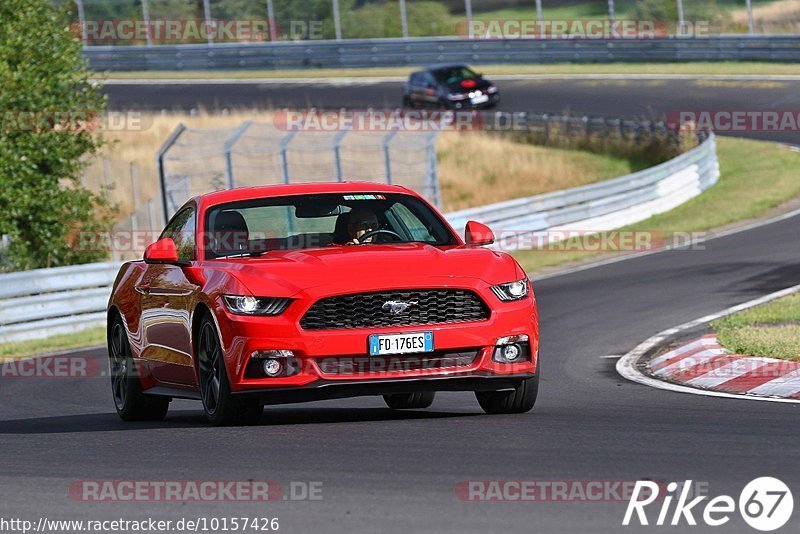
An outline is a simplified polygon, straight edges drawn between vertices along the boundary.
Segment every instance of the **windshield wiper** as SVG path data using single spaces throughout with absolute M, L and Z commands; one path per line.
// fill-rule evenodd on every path
M 252 257 L 257 257 L 262 255 L 268 252 L 270 250 L 265 250 L 261 251 L 252 251 L 226 255 L 222 256 L 217 256 L 217 259 L 237 258 Z

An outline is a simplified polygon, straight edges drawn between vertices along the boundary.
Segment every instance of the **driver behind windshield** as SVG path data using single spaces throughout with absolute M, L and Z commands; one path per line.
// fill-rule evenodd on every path
M 368 209 L 362 208 L 358 208 L 350 212 L 347 228 L 349 239 L 346 244 L 351 245 L 366 243 L 372 243 L 375 238 L 375 234 L 362 239 L 360 238 L 369 232 L 379 229 L 378 220 L 374 212 Z

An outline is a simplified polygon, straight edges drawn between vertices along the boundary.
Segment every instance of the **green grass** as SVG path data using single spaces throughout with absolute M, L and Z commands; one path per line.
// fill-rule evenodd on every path
M 106 331 L 104 327 L 94 327 L 77 332 L 49 337 L 44 339 L 23 341 L 14 343 L 0 344 L 0 360 L 23 358 L 51 352 L 83 347 L 106 344 Z
M 732 62 L 690 62 L 688 63 L 633 63 L 577 64 L 572 63 L 517 65 L 482 65 L 474 67 L 488 77 L 495 75 L 527 75 L 550 74 L 554 75 L 607 74 L 631 74 L 654 75 L 658 74 L 685 75 L 800 75 L 800 63 Z M 380 68 L 368 68 L 259 70 L 174 71 L 143 71 L 98 73 L 98 77 L 105 76 L 110 79 L 207 79 L 278 78 L 339 78 L 362 77 L 405 77 L 417 67 L 402 67 Z
M 697 232 L 706 231 L 740 221 L 759 217 L 800 194 L 800 181 L 797 177 L 797 169 L 800 165 L 800 154 L 785 147 L 768 142 L 719 137 L 717 139 L 721 176 L 717 184 L 702 194 L 674 209 L 623 229 L 627 230 L 660 232 L 666 236 L 674 232 Z M 567 263 L 598 259 L 599 253 L 576 251 L 574 246 L 572 251 L 519 251 L 514 254 L 526 270 L 530 272 Z
M 726 317 L 712 323 L 712 329 L 716 331 L 721 344 L 728 349 L 737 354 L 778 358 L 796 361 L 800 361 L 800 294 L 795 294 Z

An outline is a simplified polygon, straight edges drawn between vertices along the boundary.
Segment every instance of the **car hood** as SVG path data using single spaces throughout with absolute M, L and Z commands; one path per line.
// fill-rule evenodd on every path
M 412 287 L 416 284 L 459 285 L 458 279 L 481 280 L 489 285 L 511 281 L 519 274 L 516 263 L 509 255 L 483 248 L 466 246 L 438 247 L 420 243 L 386 245 L 338 246 L 321 249 L 272 251 L 258 258 L 239 258 L 206 262 L 207 266 L 225 270 L 258 296 L 292 296 L 304 290 L 332 285 L 332 292 L 340 293 L 366 291 L 384 287 Z

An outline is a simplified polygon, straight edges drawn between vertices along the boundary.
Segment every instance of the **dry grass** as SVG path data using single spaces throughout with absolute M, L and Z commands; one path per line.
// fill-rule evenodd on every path
M 624 174 L 635 170 L 628 160 L 580 151 L 534 146 L 480 132 L 444 132 L 436 141 L 444 210 L 449 211 L 576 186 Z M 121 217 L 125 218 L 135 210 L 144 217 L 143 203 L 154 198 L 160 214 L 160 203 L 155 161 L 156 151 L 181 121 L 191 128 L 229 129 L 219 134 L 220 138 L 229 134 L 231 129 L 248 120 L 267 123 L 273 120 L 270 112 L 239 111 L 223 115 L 200 112 L 195 117 L 184 114 L 156 114 L 143 116 L 144 128 L 139 131 L 123 131 L 107 133 L 106 138 L 111 142 L 102 153 L 112 161 L 108 165 L 113 200 L 119 205 Z M 86 185 L 96 190 L 105 183 L 102 160 L 96 160 L 87 168 Z M 135 162 L 138 168 L 139 199 L 134 207 L 131 190 L 130 166 L 129 162 Z
M 753 7 L 753 15 L 756 32 L 771 33 L 793 33 L 800 30 L 800 0 L 777 0 L 766 5 Z M 748 24 L 748 14 L 746 9 L 742 8 L 731 12 L 731 22 L 734 29 L 746 29 Z
M 437 139 L 438 170 L 442 187 L 444 211 L 450 211 L 577 186 L 629 173 L 633 170 L 630 162 L 623 159 L 574 150 L 536 146 L 481 132 L 446 132 Z
M 111 185 L 111 199 L 118 205 L 120 214 L 126 216 L 135 210 L 141 211 L 143 203 L 150 199 L 160 202 L 155 158 L 157 151 L 173 130 L 182 122 L 191 128 L 234 128 L 246 120 L 269 120 L 270 116 L 258 116 L 244 111 L 225 115 L 202 113 L 192 116 L 185 114 L 146 114 L 141 116 L 141 128 L 135 129 L 106 132 L 103 137 L 110 143 L 102 149 L 101 156 L 110 160 L 104 164 L 101 157 L 90 161 L 85 173 L 85 185 L 93 190 L 98 190 L 104 185 Z M 130 162 L 135 163 L 138 170 L 138 183 L 139 195 L 135 206 L 132 191 Z M 109 176 L 108 182 L 104 176 Z M 157 210 L 160 214 L 160 205 Z

